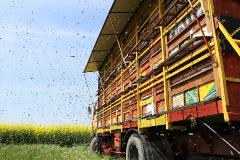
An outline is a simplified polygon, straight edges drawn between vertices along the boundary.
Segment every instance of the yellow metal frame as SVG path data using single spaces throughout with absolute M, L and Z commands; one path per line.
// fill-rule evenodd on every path
M 168 79 L 181 72 L 187 69 L 188 68 L 189 68 L 194 65 L 198 63 L 211 56 L 210 54 L 206 54 L 193 61 L 189 63 L 183 67 L 182 67 L 170 74 L 165 77 Z
M 214 9 L 213 0 L 207 0 L 207 2 L 206 2 L 208 5 L 210 22 L 212 27 L 211 29 L 212 29 L 213 38 L 214 42 L 214 46 L 216 53 L 217 66 L 218 75 L 220 87 L 221 96 L 222 100 L 222 105 L 223 109 L 224 119 L 226 122 L 229 121 L 229 116 L 227 110 L 227 106 L 229 105 L 228 92 L 227 93 L 226 79 L 224 69 L 222 56 L 221 52 L 220 41 L 219 37 L 217 35 L 215 23 L 214 16 Z
M 234 39 L 233 39 L 231 34 L 230 33 L 229 34 L 227 30 L 219 20 L 218 23 L 219 28 L 228 41 L 234 49 L 239 56 L 240 56 L 240 49 L 239 44 L 240 46 L 240 40 Z
M 172 65 L 173 66 L 168 67 L 168 71 L 170 71 L 176 68 L 182 64 L 186 62 L 194 57 L 195 57 L 203 52 L 207 50 L 207 46 L 204 46 L 200 48 L 195 52 L 193 53 L 188 55 L 182 59 Z M 212 43 L 214 42 L 210 43 L 210 46 L 213 46 L 214 43 Z
M 226 80 L 230 82 L 240 83 L 240 78 L 230 77 L 226 77 Z

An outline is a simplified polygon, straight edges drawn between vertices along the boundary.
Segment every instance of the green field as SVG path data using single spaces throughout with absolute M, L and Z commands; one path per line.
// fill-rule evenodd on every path
M 69 148 L 67 147 L 61 147 L 57 145 L 43 145 L 39 144 L 27 145 L 13 145 L 15 144 L 6 145 L 2 144 L 1 146 L 0 144 L 0 160 L 108 160 L 115 159 L 117 158 L 109 157 L 98 157 L 89 153 L 87 144 L 85 144 L 78 146 Z

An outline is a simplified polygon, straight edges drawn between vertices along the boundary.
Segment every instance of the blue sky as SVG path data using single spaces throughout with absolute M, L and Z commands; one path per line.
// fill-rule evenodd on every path
M 82 73 L 93 46 L 103 24 L 106 16 L 112 4 L 112 0 L 69 0 L 65 1 L 53 0 L 1 0 L 0 3 L 1 8 L 0 13 L 0 123 L 30 123 L 39 125 L 62 124 L 90 124 L 90 119 L 87 113 L 87 108 L 91 101 L 88 95 L 87 88 L 84 79 L 83 73 Z M 86 74 L 87 79 L 90 84 L 90 91 L 92 96 L 96 99 L 97 79 L 97 73 Z

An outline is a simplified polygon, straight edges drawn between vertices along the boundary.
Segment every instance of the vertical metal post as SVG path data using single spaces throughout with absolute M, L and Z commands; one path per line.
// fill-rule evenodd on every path
M 227 107 L 229 104 L 228 94 L 227 89 L 226 80 L 223 63 L 222 55 L 221 50 L 219 37 L 217 35 L 215 23 L 214 17 L 213 12 L 214 14 L 213 1 L 211 0 L 207 0 L 209 11 L 210 22 L 211 24 L 213 36 L 214 43 L 214 47 L 216 52 L 217 68 L 218 76 L 219 80 L 220 90 L 222 101 L 223 112 L 224 116 L 224 119 L 227 123 L 229 120 L 229 116 L 227 111 Z
M 111 127 L 112 125 L 112 102 L 110 105 L 110 133 L 112 133 Z
M 169 93 L 168 89 L 169 91 L 168 81 L 166 77 L 167 72 L 167 68 L 165 65 L 163 68 L 163 76 L 164 92 L 164 99 L 165 111 L 168 111 L 169 109 Z M 165 41 L 166 41 L 165 37 L 165 33 L 164 26 L 160 26 L 161 42 L 162 53 L 162 57 L 163 61 L 165 61 L 167 57 L 166 49 L 166 45 Z M 159 0 L 159 13 L 161 17 L 163 14 L 163 1 Z M 170 127 L 170 125 L 168 121 L 168 114 L 165 114 L 166 129 L 169 129 Z
M 121 111 L 121 122 L 123 122 L 123 96 L 122 93 L 120 98 L 122 99 L 120 99 Z M 121 89 L 123 92 L 123 70 L 121 67 Z M 121 133 L 123 131 L 123 127 L 121 127 Z
M 142 113 L 142 109 L 140 105 L 140 90 L 139 86 L 140 86 L 138 82 L 137 85 L 137 115 L 138 119 L 137 117 L 138 125 L 138 131 L 140 130 L 141 124 L 141 120 L 138 118 L 141 117 Z M 137 74 L 136 77 L 138 78 L 140 76 L 139 63 L 139 56 L 137 51 L 136 54 L 136 70 Z M 137 32 L 138 30 L 137 25 L 135 29 L 136 33 L 136 44 L 138 44 L 138 32 Z

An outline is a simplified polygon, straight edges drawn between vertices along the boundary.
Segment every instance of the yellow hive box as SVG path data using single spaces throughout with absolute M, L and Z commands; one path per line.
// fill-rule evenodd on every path
M 141 106 L 144 106 L 148 104 L 153 103 L 153 97 L 150 97 L 141 101 Z
M 200 102 L 201 101 L 207 101 L 216 97 L 216 86 L 215 82 L 211 82 L 206 84 L 205 84 L 199 87 Z

